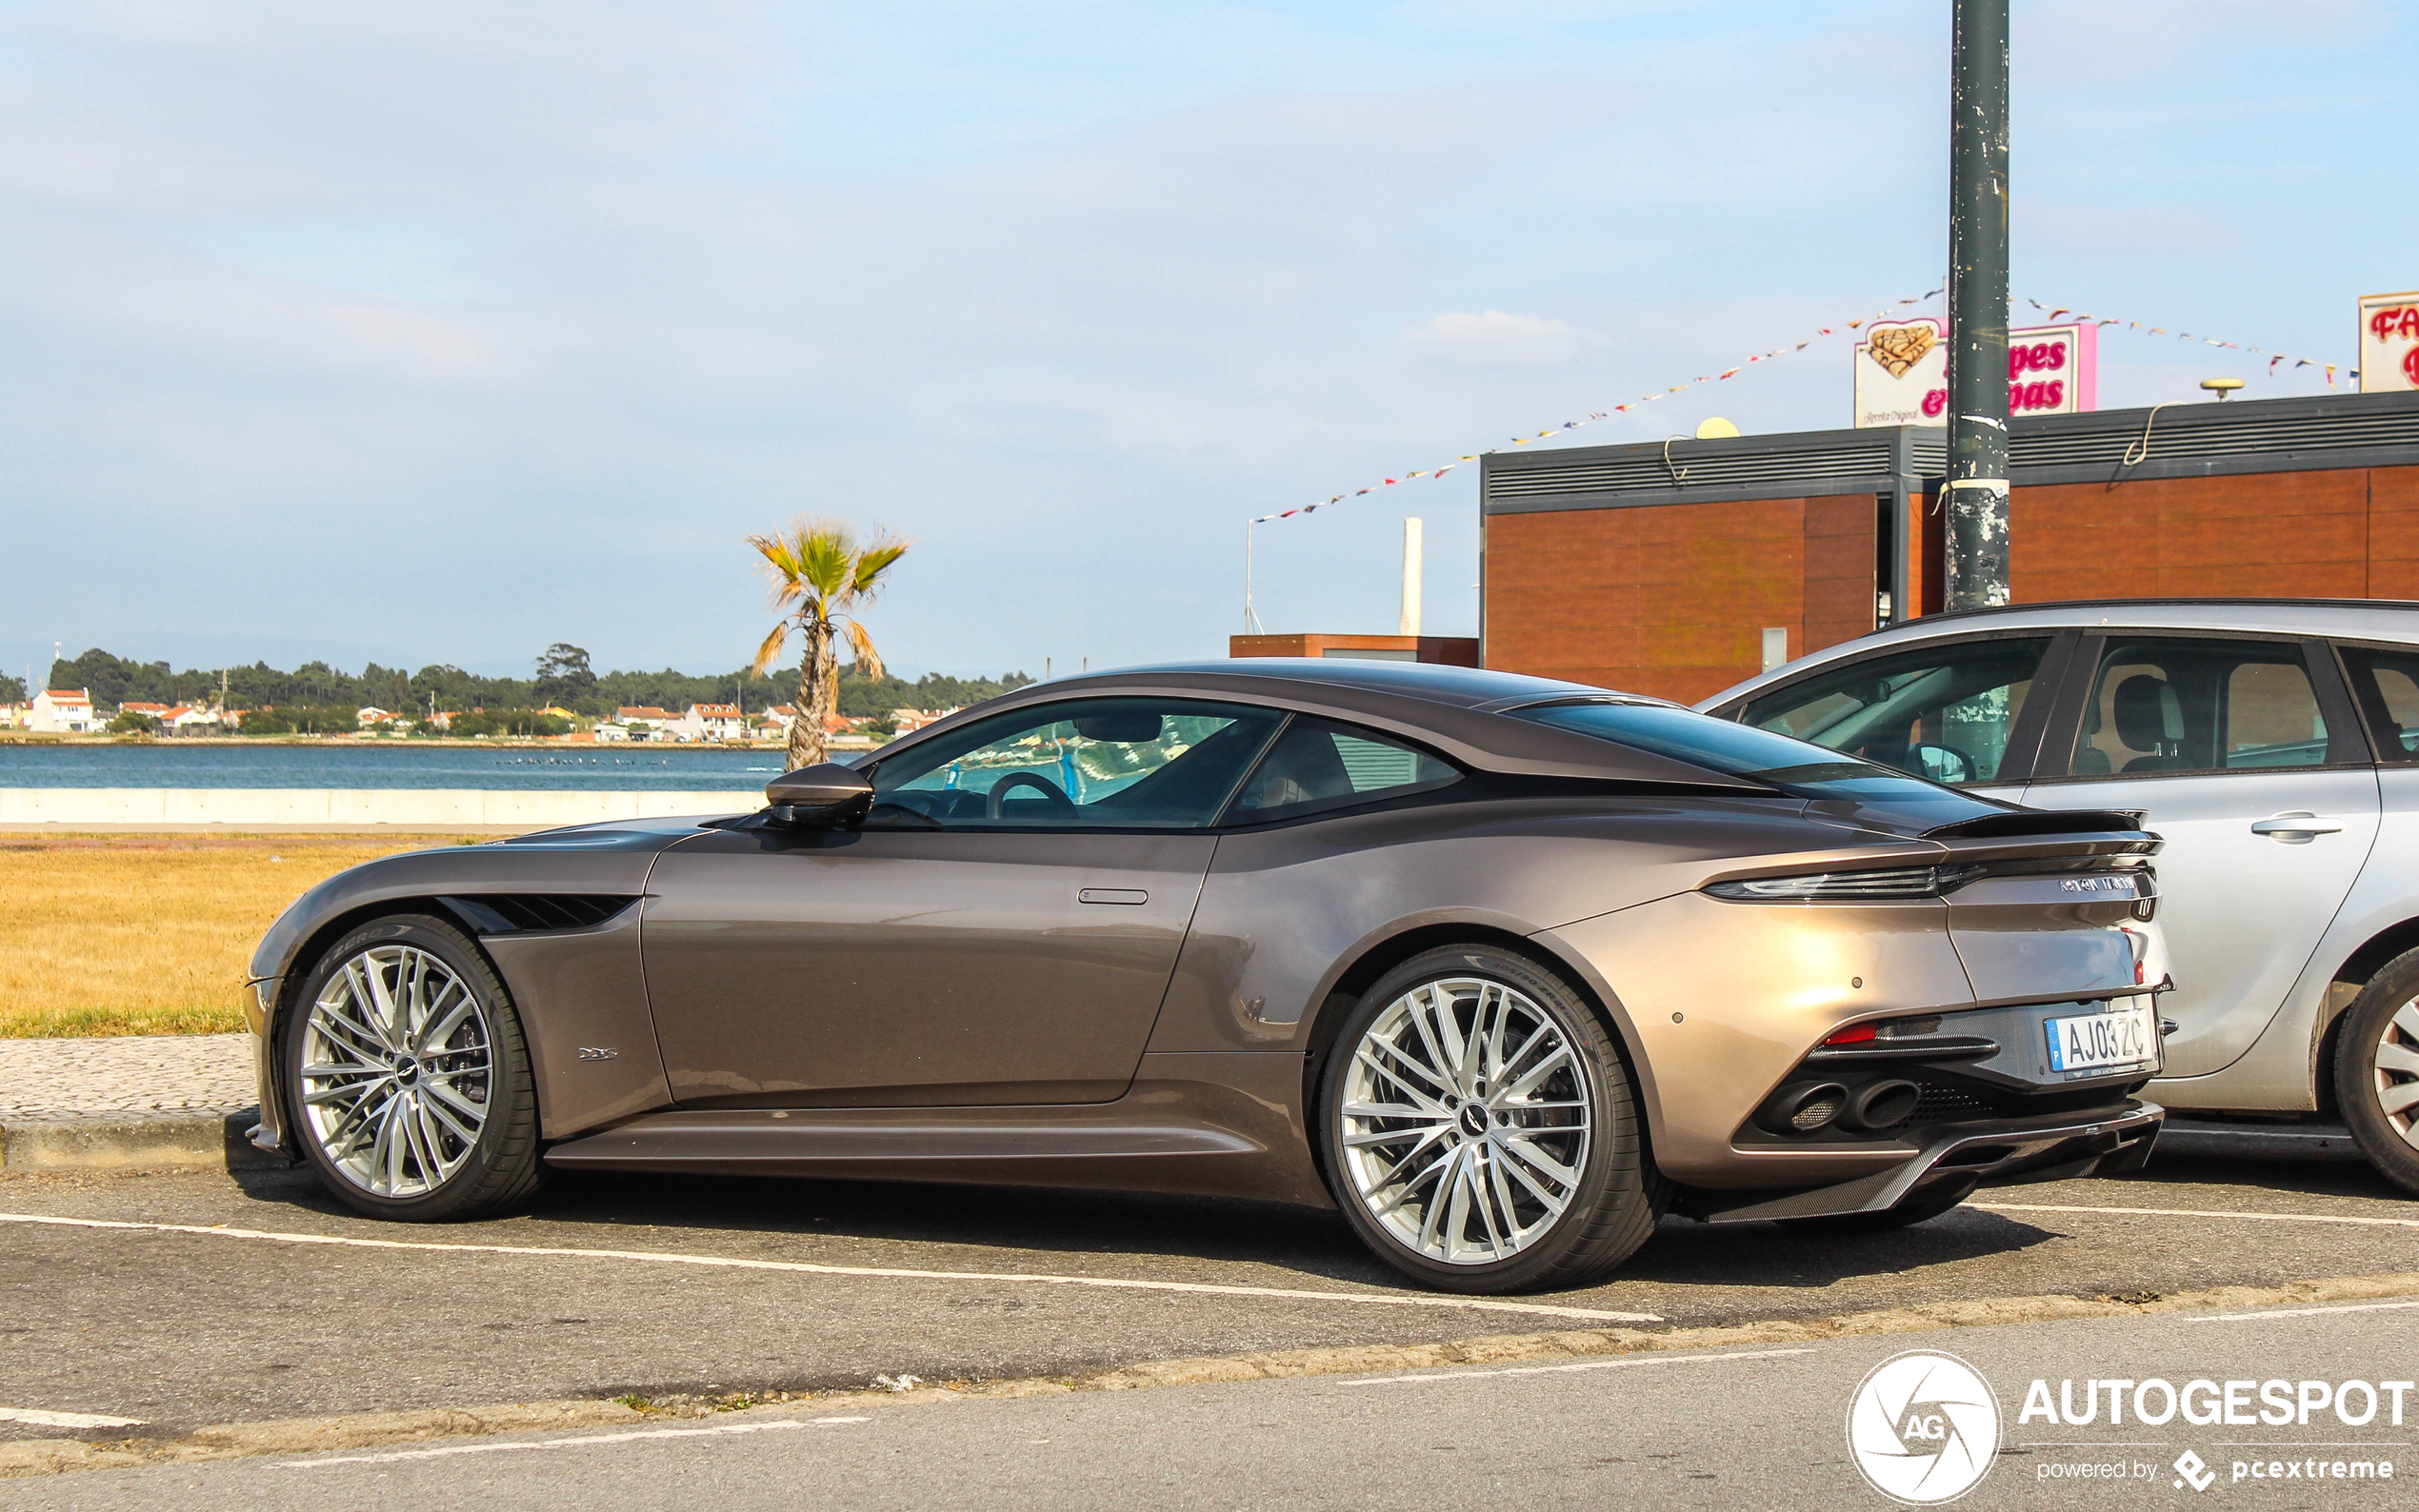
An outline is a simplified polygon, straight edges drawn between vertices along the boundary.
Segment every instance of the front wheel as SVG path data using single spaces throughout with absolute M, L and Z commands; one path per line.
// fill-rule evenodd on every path
M 1364 1243 L 1389 1264 L 1426 1284 L 1455 1291 L 1489 1293 L 1589 1284 L 1614 1269 L 1650 1236 L 1668 1188 L 1644 1151 L 1634 1091 L 1617 1047 L 1599 1018 L 1571 988 L 1527 958 L 1490 946 L 1431 950 L 1396 968 L 1374 985 L 1347 1018 L 1325 1068 L 1321 1100 L 1323 1147 L 1340 1205 Z
M 2419 1194 L 2419 949 L 2396 957 L 2372 978 L 2345 1015 L 2339 1034 L 2334 1077 L 2338 1104 L 2359 1146 L 2376 1169 L 2408 1191 Z
M 450 924 L 430 916 L 406 915 L 378 920 L 351 931 L 322 955 L 302 985 L 279 1035 L 290 1128 L 321 1180 L 341 1201 L 372 1217 L 427 1222 L 485 1216 L 517 1204 L 534 1190 L 540 1174 L 536 1101 L 524 1036 L 509 994 L 471 941 Z

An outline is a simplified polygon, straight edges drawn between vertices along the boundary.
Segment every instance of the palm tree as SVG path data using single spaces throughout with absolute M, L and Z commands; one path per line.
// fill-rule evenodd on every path
M 761 675 L 779 655 L 793 625 L 804 641 L 786 761 L 792 770 L 826 760 L 826 725 L 837 703 L 837 643 L 845 634 L 855 671 L 873 679 L 884 676 L 883 663 L 857 615 L 879 590 L 883 574 L 909 549 L 910 542 L 882 532 L 860 547 L 847 524 L 803 517 L 780 533 L 747 538 L 764 558 L 774 586 L 772 604 L 782 616 L 756 654 L 752 671 Z

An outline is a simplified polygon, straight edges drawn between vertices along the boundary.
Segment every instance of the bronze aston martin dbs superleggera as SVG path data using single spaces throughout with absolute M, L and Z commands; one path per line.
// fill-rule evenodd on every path
M 601 824 L 367 863 L 312 888 L 270 929 L 255 957 L 264 1145 L 297 1153 L 358 1210 L 403 1220 L 469 1217 L 526 1199 L 547 1166 L 1075 1185 L 1240 1195 L 1340 1208 L 1374 1252 L 1423 1283 L 1475 1292 L 1573 1285 L 1607 1273 L 1644 1242 L 1661 1213 L 1880 1229 L 1938 1214 L 1980 1184 L 2131 1169 L 2147 1159 L 2163 1114 L 2131 1096 L 2161 1067 L 2154 837 L 2125 813 L 2038 812 L 1980 799 L 1782 736 L 1604 689 L 1477 670 L 1385 663 L 1270 660 L 1153 667 L 1035 685 L 929 726 L 856 762 L 787 774 L 754 814 Z

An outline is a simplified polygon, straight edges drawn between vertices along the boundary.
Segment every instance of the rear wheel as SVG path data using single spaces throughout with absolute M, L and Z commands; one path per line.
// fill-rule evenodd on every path
M 2339 1032 L 2334 1075 L 2337 1103 L 2360 1148 L 2378 1171 L 2409 1192 L 2419 1193 L 2419 949 L 2396 957 L 2372 978 L 2346 1013 Z
M 454 926 L 431 916 L 405 915 L 376 921 L 351 931 L 323 954 L 303 984 L 279 1036 L 290 1127 L 323 1183 L 346 1204 L 373 1216 L 410 1222 L 482 1217 L 518 1204 L 534 1191 L 539 1176 L 536 1100 L 523 1032 L 509 995 L 475 945 Z
M 1567 985 L 1524 957 L 1490 946 L 1436 949 L 1407 963 L 1377 983 L 1348 1016 L 1323 1077 L 1322 1136 L 1339 1204 L 1363 1242 L 1396 1269 L 1440 1289 L 1485 1293 L 1588 1284 L 1614 1269 L 1650 1236 L 1668 1188 L 1644 1151 L 1633 1087 L 1617 1048 L 1596 1013 Z

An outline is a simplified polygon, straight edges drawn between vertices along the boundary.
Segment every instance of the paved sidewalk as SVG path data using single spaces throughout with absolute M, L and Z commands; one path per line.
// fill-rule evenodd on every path
M 231 1111 L 255 1105 L 253 1042 L 249 1033 L 199 1036 L 138 1036 L 97 1038 L 0 1039 L 0 1119 L 186 1110 Z
M 224 1169 L 275 1160 L 248 1146 L 245 1136 L 256 1121 L 252 1040 L 246 1034 L 0 1040 L 0 1167 L 22 1169 L 118 1168 L 201 1166 Z

